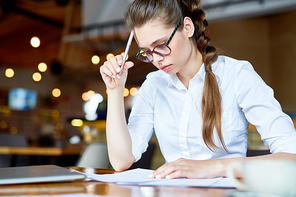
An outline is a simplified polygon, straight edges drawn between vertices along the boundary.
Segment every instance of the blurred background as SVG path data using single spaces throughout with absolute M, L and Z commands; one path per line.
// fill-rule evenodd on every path
M 5 137 L 0 137 L 0 155 L 7 157 L 19 154 L 3 148 L 8 146 L 19 147 L 49 147 L 77 149 L 76 153 L 61 154 L 57 156 L 44 159 L 39 157 L 46 155 L 31 153 L 22 155 L 37 156 L 29 164 L 38 162 L 43 164 L 54 163 L 61 165 L 75 165 L 77 159 L 85 144 L 95 141 L 105 142 L 106 90 L 99 73 L 99 67 L 109 56 L 123 53 L 129 34 L 124 25 L 124 14 L 127 7 L 133 0 L 0 0 L 0 133 L 4 136 L 15 136 L 20 135 L 25 138 L 25 142 L 8 143 Z M 296 111 L 296 90 L 294 86 L 296 82 L 296 0 L 201 0 L 209 23 L 208 34 L 221 55 L 225 55 L 251 62 L 255 69 L 267 84 L 273 88 L 275 96 L 281 104 L 284 111 L 293 118 Z M 135 57 L 137 46 L 133 40 L 129 54 L 129 60 L 134 61 L 135 66 L 130 69 L 125 92 L 126 114 L 128 115 L 138 89 L 148 73 L 155 70 L 153 65 L 140 62 Z M 254 126 L 250 125 L 250 132 L 249 149 L 266 149 Z M 156 144 L 150 168 L 155 168 L 164 163 L 154 136 L 150 142 Z M 11 165 L 11 158 L 0 159 L 0 166 Z M 4 162 L 9 160 L 8 165 Z

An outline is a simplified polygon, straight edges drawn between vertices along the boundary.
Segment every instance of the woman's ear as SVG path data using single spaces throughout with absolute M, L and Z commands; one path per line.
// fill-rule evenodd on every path
M 193 23 L 191 19 L 192 18 L 186 17 L 184 19 L 184 24 L 183 22 L 184 26 L 184 30 L 185 30 L 188 37 L 192 37 L 194 34 L 195 28 Z

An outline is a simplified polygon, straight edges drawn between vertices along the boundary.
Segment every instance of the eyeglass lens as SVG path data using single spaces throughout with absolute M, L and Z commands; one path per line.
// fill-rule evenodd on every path
M 146 52 L 144 51 L 139 53 L 138 56 L 139 59 L 146 62 L 152 62 L 153 60 L 153 53 L 155 53 L 159 55 L 166 56 L 164 55 L 169 55 L 171 53 L 171 49 L 165 44 L 161 45 L 159 45 L 154 48 L 153 51 Z

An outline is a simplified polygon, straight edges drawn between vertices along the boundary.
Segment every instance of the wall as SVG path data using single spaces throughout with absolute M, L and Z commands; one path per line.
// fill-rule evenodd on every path
M 276 99 L 280 102 L 284 111 L 288 112 L 292 112 L 296 111 L 296 90 L 293 85 L 296 84 L 296 79 L 294 75 L 296 74 L 296 20 L 296 11 L 265 17 L 244 20 L 223 22 L 210 24 L 208 30 L 208 35 L 211 36 L 214 44 L 218 49 L 220 53 L 238 59 L 243 59 L 251 62 L 254 68 L 267 84 L 274 89 Z
M 282 105 L 282 106 L 285 111 L 294 112 L 296 111 L 296 90 L 295 86 L 296 82 L 296 27 L 296 11 L 274 16 L 269 18 L 269 26 L 270 34 L 269 39 L 271 43 L 270 46 L 270 62 L 272 82 L 272 86 L 275 91 L 275 95 Z
M 265 18 L 255 18 L 257 19 L 252 19 L 226 22 L 210 24 L 208 34 L 212 39 L 213 43 L 217 48 L 220 54 L 226 55 L 234 58 L 248 61 L 252 64 L 254 68 L 267 83 L 271 82 L 270 81 L 269 56 L 268 20 Z

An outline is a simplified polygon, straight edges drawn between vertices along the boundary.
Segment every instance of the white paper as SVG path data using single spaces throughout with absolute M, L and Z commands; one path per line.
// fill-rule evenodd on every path
M 139 169 L 133 169 L 135 170 L 130 170 L 118 173 L 110 174 L 105 174 L 103 175 L 86 173 L 87 177 L 92 179 L 93 180 L 105 182 L 121 183 L 138 183 L 150 181 L 153 180 L 148 177 L 148 176 L 153 173 L 153 170 Z
M 221 177 L 210 179 L 188 179 L 184 178 L 174 179 L 152 179 L 148 177 L 154 170 L 138 169 L 133 169 L 135 170 L 130 170 L 123 172 L 111 174 L 103 174 L 105 175 L 93 174 L 87 173 L 86 175 L 93 180 L 104 182 L 110 182 L 120 184 L 129 184 L 145 186 L 169 186 L 190 187 L 213 187 L 232 188 L 236 187 L 230 182 L 228 178 Z
M 72 193 L 70 194 L 66 194 L 54 195 L 56 197 L 103 197 L 105 196 L 92 194 L 80 193 Z M 53 195 L 34 195 L 34 197 L 52 197 Z M 21 195 L 19 196 L 13 196 L 16 197 L 33 197 L 30 195 Z

